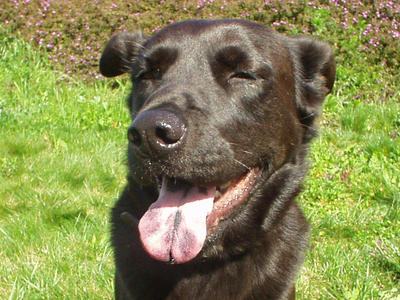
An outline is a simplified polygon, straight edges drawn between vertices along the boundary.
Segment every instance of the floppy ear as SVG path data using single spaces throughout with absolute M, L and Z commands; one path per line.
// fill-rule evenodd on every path
M 334 83 L 336 70 L 333 51 L 327 43 L 308 37 L 295 37 L 290 39 L 296 68 L 297 104 L 300 114 L 301 121 L 306 127 L 312 127 L 315 119 L 319 114 L 323 101 L 328 93 L 332 90 Z M 315 135 L 315 130 L 309 129 L 306 133 L 305 138 L 307 142 L 310 139 Z
M 139 30 L 138 32 L 120 33 L 115 35 L 108 41 L 100 59 L 100 70 L 101 74 L 107 77 L 113 77 L 125 73 L 130 72 L 132 63 L 135 59 L 138 54 L 140 49 L 143 45 L 147 38 Z

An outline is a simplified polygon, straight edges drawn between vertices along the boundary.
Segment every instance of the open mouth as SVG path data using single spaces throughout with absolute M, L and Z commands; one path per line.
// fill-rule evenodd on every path
M 247 197 L 253 188 L 262 170 L 253 168 L 244 175 L 238 179 L 232 180 L 220 186 L 216 187 L 212 212 L 207 216 L 207 231 L 210 235 L 216 228 L 219 222 L 227 217 L 231 215 L 235 208 L 239 206 Z
M 242 176 L 218 186 L 213 185 L 201 186 L 163 176 L 158 199 L 150 206 L 139 222 L 139 233 L 144 249 L 155 259 L 166 262 L 184 263 L 193 259 L 201 250 L 207 236 L 215 231 L 220 221 L 226 219 L 247 197 L 254 187 L 262 171 L 255 167 Z

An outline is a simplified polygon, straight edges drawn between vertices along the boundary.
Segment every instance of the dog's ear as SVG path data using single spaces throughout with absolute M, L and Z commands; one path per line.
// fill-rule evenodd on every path
M 319 114 L 322 103 L 328 93 L 332 90 L 334 83 L 336 70 L 334 56 L 332 49 L 327 43 L 305 36 L 303 37 L 295 37 L 291 38 L 291 48 L 295 60 L 297 93 L 296 97 L 297 105 L 299 109 L 301 121 L 306 127 L 312 127 L 315 119 Z M 311 130 L 305 136 L 306 140 L 311 139 L 315 131 Z
M 143 47 L 143 43 L 146 41 L 147 37 L 142 34 L 139 30 L 138 32 L 129 32 L 120 33 L 115 35 L 108 41 L 100 59 L 100 70 L 101 74 L 107 77 L 113 77 L 125 73 L 130 72 L 131 66 L 133 62 L 137 56 L 141 47 Z
M 327 94 L 332 90 L 335 78 L 335 64 L 333 52 L 329 45 L 327 43 L 308 37 L 293 37 L 297 74 L 300 80 L 299 85 L 301 96 L 300 102 L 300 106 L 309 110 L 318 109 Z

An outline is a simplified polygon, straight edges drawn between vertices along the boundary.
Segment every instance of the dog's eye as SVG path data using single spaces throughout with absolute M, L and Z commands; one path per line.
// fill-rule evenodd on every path
M 140 80 L 149 80 L 160 79 L 161 77 L 161 71 L 158 67 L 157 69 L 154 69 L 141 72 L 137 77 Z
M 153 76 L 151 72 L 150 71 L 146 71 L 144 72 L 143 72 L 138 75 L 138 79 L 144 80 L 153 79 Z
M 252 80 L 256 80 L 256 77 L 252 74 L 248 72 L 238 72 L 233 74 L 232 74 L 229 79 L 235 79 L 233 78 L 239 79 Z

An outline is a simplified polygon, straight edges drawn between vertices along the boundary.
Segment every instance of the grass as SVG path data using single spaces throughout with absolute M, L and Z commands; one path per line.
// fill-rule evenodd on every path
M 324 114 L 320 121 L 321 134 L 313 144 L 311 156 L 312 165 L 301 201 L 313 227 L 311 246 L 302 274 L 298 281 L 298 287 L 301 294 L 300 299 L 400 299 L 400 189 L 400 141 L 399 137 L 400 119 L 400 93 L 379 66 L 369 66 L 355 62 L 349 61 L 338 66 L 338 79 L 333 95 L 328 96 L 324 106 Z
M 65 74 L 50 69 L 48 58 L 21 40 L 9 37 L 3 29 L 0 34 L 0 238 L 0 299 L 111 299 L 113 291 L 113 271 L 112 254 L 109 241 L 109 211 L 125 182 L 125 157 L 126 131 L 129 121 L 124 99 L 130 89 L 126 78 L 87 85 Z M 311 245 L 306 262 L 297 283 L 298 299 L 400 299 L 400 106 L 400 95 L 396 80 L 380 65 L 374 66 L 349 54 L 348 59 L 338 64 L 338 79 L 333 94 L 328 97 L 324 106 L 324 116 L 320 119 L 321 135 L 313 142 L 311 158 L 312 166 L 300 201 L 313 227 Z M 357 47 L 349 43 L 349 51 L 357 53 Z M 327 22 L 317 22 L 322 33 Z
M 27 44 L 18 40 L 8 38 L 3 34 L 0 39 L 0 183 L 0 261 L 0 299 L 76 299 L 106 299 L 111 297 L 113 270 L 111 250 L 109 246 L 108 221 L 109 210 L 125 180 L 124 160 L 125 126 L 128 121 L 122 94 L 126 94 L 127 85 L 117 85 L 113 90 L 105 83 L 88 87 L 78 82 L 66 83 L 62 80 L 66 75 L 55 73 L 47 68 L 48 61 L 37 53 Z

